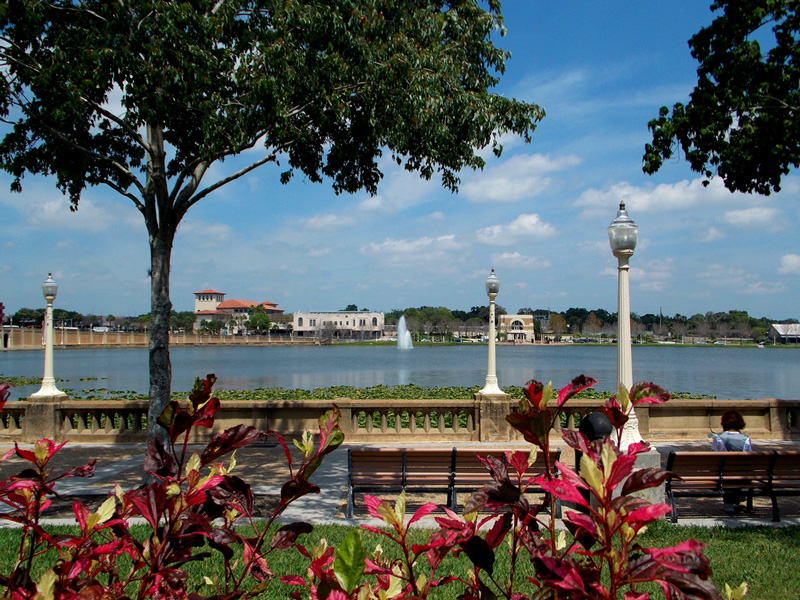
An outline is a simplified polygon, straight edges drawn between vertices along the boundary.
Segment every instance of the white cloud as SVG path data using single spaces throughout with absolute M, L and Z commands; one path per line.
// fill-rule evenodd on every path
M 631 282 L 641 289 L 658 292 L 664 291 L 673 277 L 673 259 L 666 259 L 664 260 L 653 260 L 645 262 L 643 265 L 631 268 Z
M 334 230 L 352 226 L 357 222 L 354 218 L 346 215 L 326 214 L 312 216 L 306 220 L 304 225 L 307 229 L 316 230 Z
M 746 227 L 770 225 L 775 225 L 778 215 L 778 209 L 771 207 L 752 207 L 747 209 L 727 211 L 724 215 L 725 222 L 738 227 Z
M 406 265 L 410 264 L 431 263 L 441 265 L 443 260 L 447 259 L 451 254 L 461 249 L 462 245 L 455 238 L 453 234 L 434 237 L 425 236 L 414 240 L 388 238 L 381 242 L 374 242 L 362 247 L 360 252 L 365 255 L 374 256 L 389 263 Z
M 553 184 L 554 180 L 545 176 L 545 174 L 569 169 L 582 163 L 580 157 L 573 155 L 555 158 L 540 154 L 517 155 L 498 165 L 475 175 L 461 186 L 461 194 L 472 203 L 499 202 L 511 202 L 538 195 Z
M 516 147 L 521 146 L 524 142 L 522 137 L 512 132 L 507 132 L 497 137 L 498 144 L 503 147 L 503 154 L 511 150 Z M 480 156 L 489 163 L 497 159 L 490 144 L 482 148 L 476 150 L 476 154 Z
M 716 288 L 742 289 L 750 282 L 751 278 L 746 272 L 736 267 L 731 267 L 721 264 L 711 264 L 703 271 L 698 271 L 698 279 L 705 285 Z
M 392 213 L 398 212 L 415 205 L 422 203 L 427 195 L 440 187 L 436 178 L 429 181 L 423 179 L 416 173 L 409 172 L 388 159 L 383 159 L 380 163 L 379 167 L 384 174 L 377 195 L 365 198 L 359 205 L 362 210 Z
M 580 216 L 584 218 L 595 218 L 607 215 L 610 207 L 616 206 L 623 200 L 629 212 L 638 213 L 684 210 L 713 202 L 714 203 L 728 202 L 733 198 L 748 198 L 742 194 L 732 194 L 725 188 L 720 179 L 713 179 L 707 187 L 702 185 L 702 179 L 698 178 L 690 181 L 686 180 L 674 183 L 663 184 L 653 187 L 641 187 L 632 185 L 626 182 L 619 182 L 600 190 L 592 188 L 582 193 L 575 205 L 584 208 Z
M 555 227 L 541 220 L 538 214 L 522 214 L 509 224 L 505 225 L 494 225 L 478 230 L 476 234 L 479 242 L 492 245 L 511 245 L 521 241 L 540 240 L 548 238 L 556 233 Z
M 711 226 L 708 230 L 706 234 L 700 240 L 706 242 L 711 242 L 716 241 L 725 237 L 724 233 L 715 227 Z
M 186 243 L 194 249 L 203 248 L 211 248 L 223 246 L 228 246 L 235 238 L 233 228 L 229 225 L 221 223 L 206 222 L 202 220 L 188 219 L 184 219 L 179 226 L 178 235 L 182 238 L 182 243 Z
M 707 270 L 699 273 L 700 280 L 707 286 L 720 289 L 733 290 L 737 293 L 752 295 L 771 295 L 783 293 L 786 286 L 781 282 L 763 281 L 757 280 L 756 276 L 737 267 L 728 267 L 718 264 L 709 265 Z
M 55 229 L 61 231 L 90 231 L 94 232 L 105 231 L 111 227 L 128 226 L 134 223 L 137 227 L 141 222 L 134 210 L 125 210 L 122 204 L 117 202 L 99 203 L 86 195 L 81 199 L 78 211 L 71 211 L 69 199 L 58 191 L 42 190 L 35 185 L 25 189 L 23 193 L 10 195 L 3 203 L 19 212 L 26 223 L 38 229 Z
M 523 255 L 518 252 L 506 252 L 492 255 L 492 264 L 502 267 L 511 268 L 538 268 L 541 269 L 551 267 L 551 261 L 546 259 Z
M 321 258 L 325 256 L 330 255 L 332 251 L 330 247 L 323 247 L 319 248 L 312 248 L 307 251 L 306 256 L 310 258 Z
M 742 291 L 747 294 L 758 295 L 765 295 L 780 294 L 785 290 L 785 286 L 780 282 L 766 282 L 761 281 L 757 282 L 754 282 L 749 285 Z
M 793 274 L 800 275 L 800 255 L 796 254 L 787 254 L 782 256 L 780 261 L 781 265 L 778 271 L 782 274 Z

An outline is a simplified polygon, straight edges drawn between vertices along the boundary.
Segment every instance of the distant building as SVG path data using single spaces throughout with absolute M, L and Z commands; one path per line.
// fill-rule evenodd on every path
M 797 344 L 800 340 L 800 324 L 772 324 L 768 333 L 768 337 L 773 340 L 773 343 L 790 344 Z
M 226 328 L 231 329 L 234 334 L 241 328 L 243 323 L 249 318 L 249 311 L 256 306 L 262 306 L 269 315 L 284 313 L 283 309 L 278 308 L 277 304 L 273 302 L 259 302 L 233 299 L 225 300 L 225 293 L 210 289 L 195 292 L 194 312 L 196 317 L 194 327 L 196 331 L 201 326 L 203 321 L 219 320 L 223 322 Z
M 384 326 L 384 313 L 361 311 L 340 311 L 336 312 L 312 312 L 308 313 L 296 312 L 293 316 L 293 335 L 300 337 L 334 338 L 347 339 L 378 339 L 383 336 Z
M 526 342 L 535 343 L 534 315 L 511 315 L 505 314 L 500 316 L 499 329 L 499 335 L 501 340 L 524 343 Z

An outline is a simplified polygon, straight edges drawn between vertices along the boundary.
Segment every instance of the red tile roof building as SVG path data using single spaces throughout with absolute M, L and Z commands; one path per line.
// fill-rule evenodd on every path
M 199 328 L 204 320 L 220 320 L 235 333 L 249 317 L 249 311 L 256 306 L 262 306 L 268 315 L 284 313 L 283 309 L 278 308 L 276 303 L 267 301 L 261 302 L 234 299 L 224 300 L 226 294 L 212 289 L 208 289 L 193 293 L 195 297 L 194 311 L 196 316 L 195 329 Z

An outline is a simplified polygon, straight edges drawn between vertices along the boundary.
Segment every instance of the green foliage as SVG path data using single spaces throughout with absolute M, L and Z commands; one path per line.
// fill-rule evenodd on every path
M 253 312 L 246 323 L 247 327 L 253 330 L 261 332 L 270 330 L 271 324 L 271 318 L 264 312 Z
M 5 376 L 0 373 L 0 384 L 9 384 L 16 387 L 19 386 L 31 385 L 35 385 L 41 382 L 41 378 L 30 377 L 20 376 Z
M 196 317 L 195 313 L 192 311 L 176 311 L 172 310 L 170 313 L 170 317 L 169 321 L 171 330 L 182 330 L 191 332 L 193 329 Z
M 700 30 L 689 42 L 693 57 L 699 61 L 698 80 L 688 104 L 676 103 L 672 109 L 661 107 L 658 118 L 650 121 L 648 126 L 653 135 L 652 143 L 645 146 L 643 171 L 653 174 L 674 154 L 676 144 L 680 145 L 691 168 L 708 179 L 718 175 L 729 190 L 765 194 L 780 190 L 781 179 L 800 163 L 800 109 L 800 63 L 797 56 L 800 16 L 797 2 L 769 0 L 718 0 L 711 6 L 717 13 L 711 25 Z
M 49 463 L 62 447 L 47 439 L 37 441 L 32 450 L 16 446 L 4 458 L 14 454 L 27 463 L 23 471 L 0 483 L 0 502 L 4 507 L 0 520 L 22 526 L 12 565 L 0 573 L 3 597 L 63 599 L 82 597 L 105 598 L 251 598 L 267 589 L 271 575 L 266 560 L 271 554 L 294 547 L 298 536 L 312 531 L 308 523 L 295 523 L 271 529 L 277 517 L 296 499 L 319 490 L 307 480 L 326 456 L 340 446 L 344 438 L 338 424 L 340 416 L 336 407 L 319 417 L 318 446 L 308 431 L 302 443 L 303 459 L 295 464 L 281 435 L 241 424 L 214 435 L 204 450 L 189 455 L 188 444 L 193 428 L 212 428 L 219 403 L 211 394 L 215 377 L 211 374 L 204 381 L 198 380 L 186 403 L 171 402 L 158 419 L 168 435 L 167 447 L 154 439 L 148 446 L 144 467 L 153 482 L 125 492 L 119 487 L 92 513 L 80 501 L 72 504 L 78 530 L 54 538 L 42 525 L 58 479 L 92 476 L 97 460 L 60 474 L 52 472 Z M 236 461 L 231 456 L 227 465 L 220 459 L 267 436 L 272 437 L 284 448 L 291 478 L 281 487 L 277 505 L 262 523 L 253 520 L 254 503 L 249 484 L 231 473 Z M 214 556 L 220 568 L 198 580 L 190 581 L 183 565 Z M 346 547 L 342 554 L 345 561 L 358 559 L 357 548 Z M 128 527 L 137 518 L 147 524 L 137 534 Z M 0 384 L 0 411 L 7 400 L 7 389 Z
M 0 117 L 14 122 L 0 142 L 0 166 L 12 176 L 11 190 L 19 192 L 26 174 L 52 175 L 75 210 L 86 187 L 105 186 L 129 200 L 144 218 L 150 246 L 151 310 L 150 401 L 153 421 L 169 400 L 169 278 L 171 254 L 177 227 L 192 206 L 221 187 L 269 163 L 283 163 L 280 181 L 286 184 L 297 171 L 312 182 L 330 181 L 335 192 L 376 191 L 382 176 L 378 159 L 386 153 L 394 162 L 428 180 L 438 173 L 443 186 L 456 191 L 460 169 L 484 167 L 481 149 L 488 147 L 500 155 L 499 136 L 513 132 L 527 141 L 545 112 L 538 106 L 492 93 L 509 55 L 492 42 L 502 23 L 499 2 L 481 3 L 475 0 L 451 3 L 404 0 L 388 3 L 371 0 L 309 0 L 301 3 L 254 0 L 175 2 L 163 0 L 134 0 L 120 4 L 101 0 L 40 2 L 21 0 L 0 7 Z M 251 162 L 234 171 L 211 167 L 262 144 L 263 148 L 245 155 Z

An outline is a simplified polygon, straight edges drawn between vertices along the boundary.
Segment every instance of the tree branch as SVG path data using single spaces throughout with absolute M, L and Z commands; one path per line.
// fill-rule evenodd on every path
M 269 162 L 275 161 L 280 150 L 274 150 L 273 152 L 265 156 L 244 168 L 230 175 L 219 180 L 206 188 L 199 193 L 189 198 L 183 199 L 176 205 L 176 210 L 182 215 L 192 206 L 206 196 L 234 180 L 238 179 L 257 168 Z M 199 179 L 197 183 L 199 186 Z

